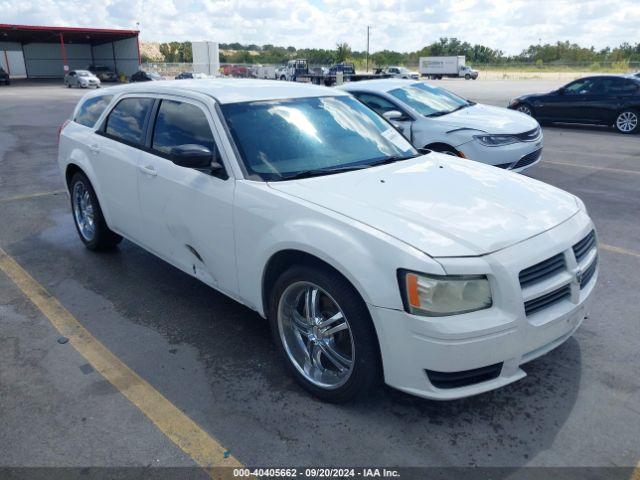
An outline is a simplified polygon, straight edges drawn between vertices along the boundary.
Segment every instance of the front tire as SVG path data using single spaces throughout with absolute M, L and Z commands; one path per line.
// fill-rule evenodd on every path
M 368 391 L 380 377 L 380 363 L 377 339 L 371 318 L 366 305 L 352 285 L 342 276 L 328 268 L 301 265 L 291 267 L 280 276 L 273 287 L 269 304 L 269 319 L 274 340 L 284 360 L 295 379 L 304 389 L 322 400 L 333 403 L 346 402 Z
M 465 74 L 465 80 L 470 80 L 471 78 L 470 74 Z
M 527 115 L 531 117 L 534 117 L 534 113 L 533 109 L 530 105 L 526 103 L 522 103 L 516 107 L 516 110 Z
M 619 133 L 628 134 L 634 133 L 640 131 L 640 113 L 635 110 L 628 109 L 620 112 L 616 118 L 614 126 Z
M 95 192 L 89 180 L 83 172 L 77 172 L 73 176 L 69 185 L 72 212 L 76 228 L 81 240 L 88 249 L 94 251 L 110 249 L 122 241 L 122 237 L 109 229 L 105 220 Z

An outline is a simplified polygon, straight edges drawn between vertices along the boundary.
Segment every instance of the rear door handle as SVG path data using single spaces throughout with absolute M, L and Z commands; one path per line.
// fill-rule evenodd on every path
M 89 148 L 92 153 L 97 154 L 100 152 L 100 148 L 99 146 L 94 144 L 95 145 L 91 145 Z
M 148 166 L 140 166 L 139 168 L 141 172 L 145 174 L 153 177 L 157 176 L 157 172 L 153 166 Z

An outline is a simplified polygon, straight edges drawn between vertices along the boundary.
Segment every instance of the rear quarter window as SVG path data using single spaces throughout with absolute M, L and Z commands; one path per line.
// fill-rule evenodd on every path
M 74 120 L 75 122 L 88 127 L 93 127 L 99 118 L 111 101 L 114 95 L 105 95 L 90 98 L 85 101 L 79 108 Z

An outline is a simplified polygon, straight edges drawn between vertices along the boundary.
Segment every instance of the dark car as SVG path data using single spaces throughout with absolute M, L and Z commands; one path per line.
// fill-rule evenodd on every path
M 622 133 L 632 133 L 640 131 L 640 78 L 629 75 L 602 75 L 582 78 L 574 81 L 554 91 L 547 93 L 523 95 L 512 100 L 508 107 L 534 117 L 541 122 L 551 122 L 593 124 L 613 126 L 618 131 Z
M 9 74 L 0 67 L 0 83 L 4 83 L 5 85 L 9 85 L 10 83 L 10 79 Z
M 131 82 L 155 81 L 163 80 L 163 78 L 158 74 L 154 72 L 149 72 L 141 70 L 132 75 L 130 79 Z
M 176 80 L 181 79 L 193 79 L 193 73 L 191 72 L 182 72 L 175 77 Z
M 117 82 L 118 78 L 117 74 L 111 69 L 109 67 L 96 65 L 89 65 L 87 70 L 94 74 L 102 82 Z

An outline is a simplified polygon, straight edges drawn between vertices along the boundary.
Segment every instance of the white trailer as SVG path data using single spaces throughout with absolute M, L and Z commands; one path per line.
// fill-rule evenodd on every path
M 192 42 L 193 68 L 193 73 L 202 73 L 211 76 L 218 76 L 220 67 L 219 56 L 219 46 L 217 42 L 205 41 L 198 42 Z
M 272 80 L 277 78 L 276 74 L 276 70 L 275 66 L 269 66 L 257 65 L 254 70 L 256 78 L 263 79 L 272 79 Z
M 477 71 L 466 65 L 466 61 L 465 56 L 440 56 L 436 57 L 421 57 L 419 60 L 419 71 L 421 76 L 433 79 L 441 79 L 444 77 L 459 77 L 467 79 L 477 79 L 478 75 Z

